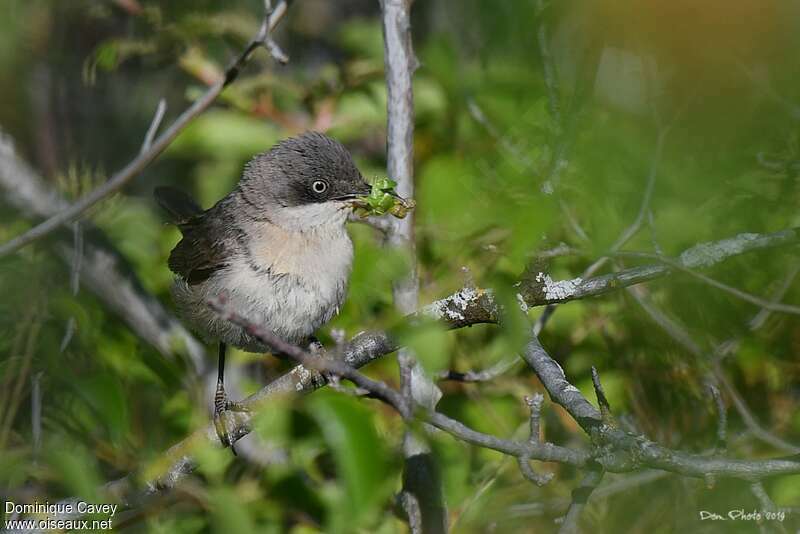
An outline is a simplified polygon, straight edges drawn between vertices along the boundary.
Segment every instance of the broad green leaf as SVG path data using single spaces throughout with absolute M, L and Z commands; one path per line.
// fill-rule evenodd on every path
M 316 393 L 307 403 L 309 411 L 319 425 L 335 459 L 338 474 L 342 479 L 346 492 L 343 496 L 340 509 L 332 511 L 332 530 L 341 531 L 352 531 L 365 520 L 374 517 L 391 487 L 387 483 L 390 461 L 383 445 L 379 439 L 372 421 L 373 412 L 359 400 L 339 394 L 326 392 Z

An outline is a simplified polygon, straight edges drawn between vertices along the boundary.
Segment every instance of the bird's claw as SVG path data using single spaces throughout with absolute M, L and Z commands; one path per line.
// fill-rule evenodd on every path
M 228 401 L 227 396 L 222 383 L 218 382 L 214 400 L 214 405 L 213 420 L 217 435 L 223 447 L 229 447 L 235 456 L 237 454 L 234 445 L 230 437 L 227 426 L 227 421 L 225 417 L 225 412 L 229 411 L 230 406 L 233 404 Z

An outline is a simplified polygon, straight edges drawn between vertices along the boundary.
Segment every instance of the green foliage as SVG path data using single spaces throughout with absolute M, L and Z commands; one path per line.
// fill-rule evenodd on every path
M 369 520 L 374 521 L 376 508 L 382 504 L 391 493 L 392 485 L 387 477 L 390 459 L 371 421 L 373 412 L 354 399 L 325 392 L 315 396 L 308 402 L 310 412 L 321 429 L 327 445 L 335 458 L 337 470 L 344 484 L 344 492 L 332 491 L 327 494 L 328 499 L 332 499 L 329 532 L 347 532 Z

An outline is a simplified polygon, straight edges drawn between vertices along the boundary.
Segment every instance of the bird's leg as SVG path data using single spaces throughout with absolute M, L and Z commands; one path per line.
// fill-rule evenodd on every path
M 324 345 L 314 336 L 310 336 L 308 339 L 308 345 L 307 350 L 313 354 L 318 355 L 324 357 L 326 353 Z
M 312 354 L 321 358 L 326 359 L 332 358 L 332 355 L 328 353 L 323 344 L 314 336 L 310 336 L 308 339 L 307 351 Z M 321 374 L 326 382 L 332 384 L 338 384 L 339 380 L 339 377 L 322 370 Z
M 213 419 L 217 434 L 221 442 L 224 447 L 230 447 L 235 456 L 236 452 L 229 434 L 224 417 L 224 412 L 229 409 L 230 402 L 228 401 L 224 386 L 224 376 L 226 349 L 226 344 L 220 341 L 218 356 L 218 379 L 214 399 L 214 408 Z

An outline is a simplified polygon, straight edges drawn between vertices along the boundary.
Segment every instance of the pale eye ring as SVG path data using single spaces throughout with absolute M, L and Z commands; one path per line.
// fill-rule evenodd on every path
M 312 191 L 317 194 L 321 194 L 326 192 L 328 188 L 328 183 L 323 180 L 315 180 L 312 184 Z

